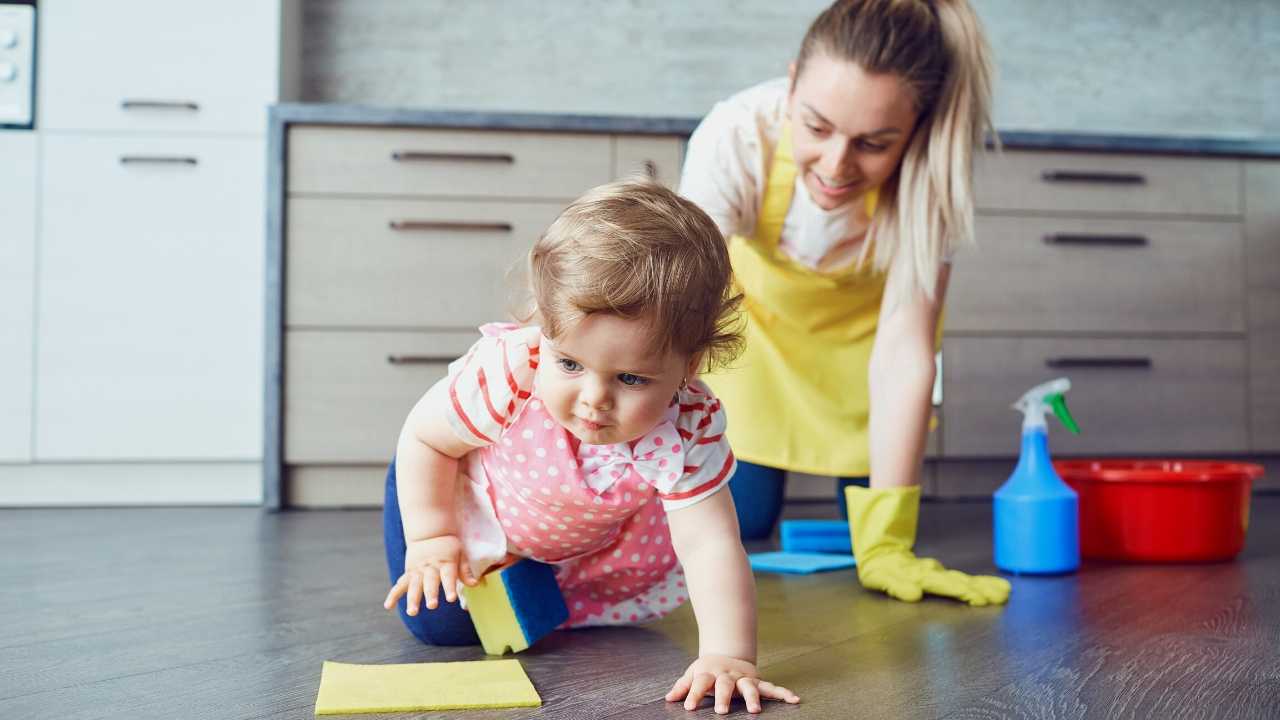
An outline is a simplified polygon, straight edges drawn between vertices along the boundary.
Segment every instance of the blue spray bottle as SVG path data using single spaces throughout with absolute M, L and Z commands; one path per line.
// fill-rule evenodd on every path
M 1078 495 L 1060 479 L 1052 465 L 1048 447 L 1045 415 L 1050 411 L 1074 434 L 1080 430 L 1068 409 L 1063 394 L 1071 388 L 1068 378 L 1060 378 L 1040 385 L 1027 392 L 1013 407 L 1024 413 L 1019 461 L 1012 475 L 994 495 L 994 558 L 996 566 L 1007 572 L 1022 574 L 1052 574 L 1072 572 L 1079 567 Z

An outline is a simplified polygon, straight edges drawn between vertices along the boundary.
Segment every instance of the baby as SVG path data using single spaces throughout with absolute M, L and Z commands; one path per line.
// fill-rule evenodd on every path
M 760 679 L 757 669 L 755 591 L 727 485 L 736 465 L 726 438 L 724 410 L 696 374 L 730 361 L 741 348 L 726 245 L 715 223 L 695 205 L 657 184 L 626 180 L 594 188 L 567 208 L 532 247 L 528 263 L 532 300 L 526 324 L 491 324 L 480 328 L 483 336 L 413 408 L 403 427 L 388 478 L 384 522 L 392 586 L 384 606 L 397 606 L 411 633 L 431 645 L 478 643 L 467 615 L 455 606 L 457 582 L 473 585 L 478 577 L 511 555 L 552 564 L 570 613 L 564 628 L 640 623 L 662 617 L 690 599 L 699 625 L 699 655 L 666 695 L 694 710 L 704 695 L 713 694 L 716 712 L 726 713 L 734 692 L 741 694 L 751 712 L 760 712 L 761 697 L 798 702 L 793 692 Z M 448 604 L 437 603 L 441 586 Z

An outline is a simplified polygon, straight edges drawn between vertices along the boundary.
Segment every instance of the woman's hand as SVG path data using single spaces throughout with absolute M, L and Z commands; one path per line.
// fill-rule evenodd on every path
M 475 586 L 477 582 L 473 575 L 460 539 L 456 535 L 448 534 L 407 543 L 405 558 L 405 571 L 392 587 L 384 602 L 384 607 L 389 610 L 393 608 L 401 596 L 407 596 L 407 612 L 411 617 L 418 614 L 420 602 L 425 597 L 425 605 L 428 610 L 437 608 L 440 588 L 443 584 L 445 599 L 453 603 L 457 598 L 456 587 L 459 577 L 468 586 Z
M 761 713 L 761 698 L 777 699 L 792 704 L 800 703 L 800 698 L 788 689 L 760 679 L 755 664 L 732 657 L 717 655 L 703 655 L 693 662 L 676 682 L 664 698 L 669 702 L 684 700 L 685 710 L 695 710 L 705 694 L 713 694 L 714 710 L 717 714 L 727 714 L 735 692 L 743 697 L 748 711 L 752 713 Z

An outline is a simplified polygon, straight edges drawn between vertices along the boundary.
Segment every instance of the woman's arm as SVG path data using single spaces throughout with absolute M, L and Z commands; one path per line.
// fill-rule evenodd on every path
M 897 285 L 910 279 L 894 273 L 901 265 L 890 270 L 869 369 L 870 401 L 869 441 L 871 465 L 871 485 L 874 489 L 918 485 L 931 411 L 932 388 L 935 380 L 935 337 L 949 279 L 950 264 L 943 264 L 939 271 L 934 299 L 930 300 L 922 292 L 894 305 L 890 299 L 898 297 Z

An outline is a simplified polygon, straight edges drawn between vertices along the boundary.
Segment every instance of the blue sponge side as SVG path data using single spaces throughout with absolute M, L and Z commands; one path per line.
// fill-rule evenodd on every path
M 780 532 L 782 550 L 794 552 L 822 552 L 852 554 L 852 547 L 849 523 L 844 520 L 784 520 L 781 524 Z
M 549 565 L 528 559 L 524 559 L 501 571 L 511 606 L 527 642 L 531 645 L 568 619 L 568 610 L 556 580 L 553 568 Z
M 806 574 L 851 568 L 856 564 L 853 555 L 839 555 L 822 553 L 784 552 L 768 552 L 749 555 L 749 562 L 753 570 L 759 571 L 792 574 Z

